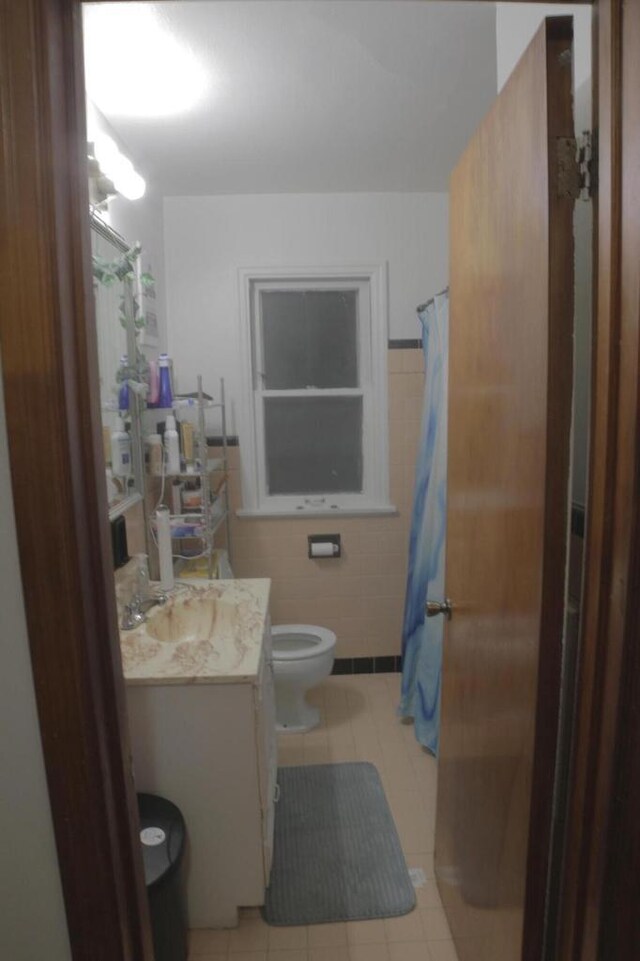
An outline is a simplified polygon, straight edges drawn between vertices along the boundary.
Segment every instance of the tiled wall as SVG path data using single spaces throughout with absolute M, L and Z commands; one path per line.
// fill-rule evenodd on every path
M 395 655 L 400 652 L 411 506 L 412 502 L 416 451 L 419 438 L 424 380 L 423 354 L 420 348 L 388 350 L 389 387 L 390 471 L 391 500 L 399 510 L 396 516 L 357 518 L 243 519 L 232 516 L 232 557 L 235 576 L 241 577 L 270 577 L 273 581 L 271 611 L 273 623 L 303 623 L 323 625 L 335 631 L 338 637 L 337 658 Z M 307 555 L 307 536 L 314 533 L 341 533 L 343 550 L 341 559 L 309 559 Z M 230 501 L 234 512 L 241 504 L 238 448 L 230 448 Z

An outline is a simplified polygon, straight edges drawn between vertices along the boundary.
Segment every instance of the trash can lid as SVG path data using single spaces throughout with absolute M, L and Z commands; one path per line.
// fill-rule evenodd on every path
M 185 840 L 185 825 L 181 812 L 173 803 L 164 798 L 149 794 L 142 793 L 137 795 L 140 824 L 140 837 L 144 863 L 145 881 L 147 888 L 160 883 L 173 874 L 180 864 L 184 850 Z

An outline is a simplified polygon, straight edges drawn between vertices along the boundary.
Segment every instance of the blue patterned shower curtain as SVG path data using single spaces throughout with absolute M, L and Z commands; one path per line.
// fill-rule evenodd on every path
M 404 615 L 402 652 L 403 656 L 402 691 L 399 715 L 413 718 L 417 740 L 436 755 L 438 750 L 442 654 L 443 617 L 426 618 L 425 599 L 440 600 L 444 598 L 446 511 L 448 342 L 449 294 L 443 293 L 434 298 L 419 314 L 423 329 L 423 347 L 425 358 L 425 390 L 423 402 L 421 440 L 416 468 L 414 500 L 409 549 L 409 564 Z

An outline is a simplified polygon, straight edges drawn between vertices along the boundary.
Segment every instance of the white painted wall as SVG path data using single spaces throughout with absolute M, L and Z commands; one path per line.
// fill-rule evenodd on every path
M 355 194 L 292 194 L 165 198 L 164 218 L 168 316 L 168 344 L 179 390 L 194 390 L 196 374 L 203 373 L 207 389 L 217 389 L 217 377 L 225 375 L 231 402 L 231 433 L 238 430 L 237 404 L 241 396 L 238 278 L 238 267 L 273 266 L 331 266 L 388 262 L 389 312 L 389 335 L 393 338 L 416 338 L 420 336 L 415 307 L 448 285 L 448 199 L 446 194 L 359 193 Z
M 143 198 L 132 202 L 119 195 L 110 200 L 107 212 L 101 213 L 101 217 L 131 245 L 139 241 L 143 247 L 142 260 L 142 269 L 151 271 L 156 281 L 156 309 L 158 320 L 160 345 L 159 350 L 165 349 L 167 337 L 167 317 L 165 284 L 163 204 L 162 194 L 147 179 L 147 189 Z M 94 106 L 93 113 L 97 127 L 114 139 L 123 153 L 131 160 L 138 171 L 146 178 L 144 161 L 134 155 L 119 135 L 100 112 Z M 147 357 L 154 357 L 156 352 L 145 349 Z
M 574 109 L 576 132 L 591 129 L 591 35 L 592 7 L 588 5 L 572 5 L 525 3 L 496 3 L 496 50 L 498 91 L 502 87 L 541 23 L 544 17 L 570 15 L 574 16 Z M 577 202 L 574 216 L 575 260 L 574 418 L 573 433 L 572 499 L 580 505 L 586 504 L 588 449 L 592 310 L 591 297 L 592 260 L 591 252 L 592 220 L 592 203 Z
M 2 845 L 0 877 L 0 957 L 12 961 L 32 961 L 45 958 L 49 961 L 68 961 L 71 956 L 57 860 L 36 708 L 17 550 L 16 533 L 9 468 L 4 399 L 0 380 L 0 490 L 4 491 L 0 504 L 0 609 L 2 613 L 2 640 L 0 647 L 0 821 L 2 827 Z

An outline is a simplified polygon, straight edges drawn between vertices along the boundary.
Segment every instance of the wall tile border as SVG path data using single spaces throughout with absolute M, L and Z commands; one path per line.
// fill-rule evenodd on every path
M 335 658 L 332 674 L 339 675 L 381 673 L 398 673 L 402 671 L 401 656 L 397 655 L 387 655 L 389 656 Z

